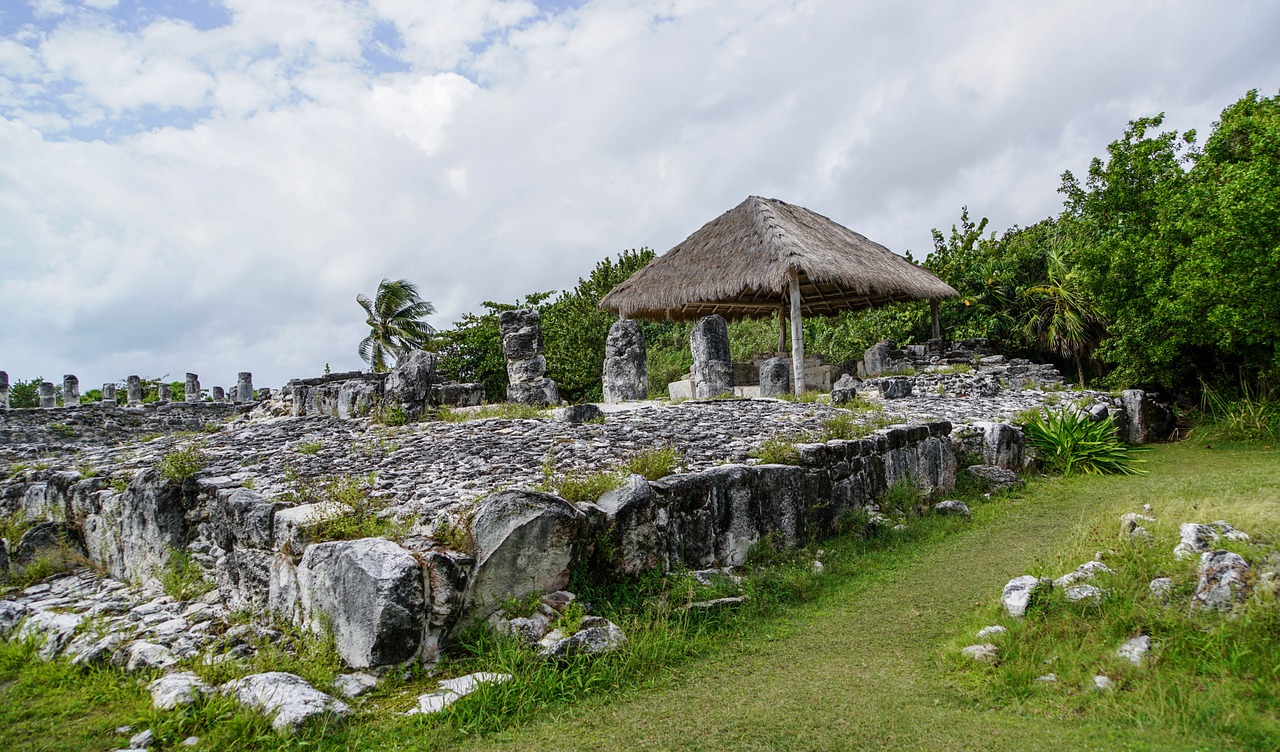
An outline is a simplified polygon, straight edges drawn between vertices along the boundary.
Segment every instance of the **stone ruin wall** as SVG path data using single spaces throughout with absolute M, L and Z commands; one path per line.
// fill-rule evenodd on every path
M 397 543 L 383 539 L 314 542 L 307 539 L 306 525 L 338 512 L 321 504 L 294 506 L 227 483 L 225 478 L 194 478 L 175 483 L 150 470 L 138 473 L 122 492 L 71 471 L 32 472 L 29 482 L 8 485 L 0 506 L 60 523 L 89 561 L 117 579 L 139 583 L 157 575 L 173 550 L 189 550 L 208 563 L 226 605 L 315 625 L 322 620 L 333 625 L 343 659 L 354 667 L 385 665 L 416 658 L 432 660 L 460 625 L 488 614 L 505 598 L 564 589 L 574 567 L 595 563 L 597 576 L 627 576 L 657 568 L 663 570 L 740 565 L 751 545 L 767 535 L 791 548 L 832 534 L 842 514 L 869 505 L 898 478 L 911 478 L 923 488 L 942 493 L 954 487 L 956 464 L 949 423 L 889 428 L 867 439 L 800 446 L 800 465 L 725 465 L 648 482 L 638 475 L 594 503 L 572 504 L 549 494 L 523 490 L 501 491 L 483 499 L 466 521 L 471 551 L 451 550 L 429 536 L 410 536 Z M 598 544 L 608 537 L 617 556 L 602 563 Z

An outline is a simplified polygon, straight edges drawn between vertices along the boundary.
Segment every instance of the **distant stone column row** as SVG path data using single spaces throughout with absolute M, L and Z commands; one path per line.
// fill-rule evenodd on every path
M 254 390 L 251 372 L 240 372 L 237 376 L 237 384 L 227 392 L 221 387 L 212 387 L 211 394 L 213 401 L 220 403 L 226 401 L 243 404 L 254 402 Z M 63 376 L 62 397 L 64 406 L 80 405 L 80 387 L 78 378 L 71 373 Z M 182 400 L 188 403 L 200 403 L 201 389 L 198 374 L 186 373 Z M 43 380 L 37 387 L 40 408 L 53 408 L 57 406 L 56 386 L 51 382 Z M 126 380 L 127 404 L 135 406 L 142 404 L 142 379 L 137 375 L 129 375 Z M 0 370 L 0 409 L 10 409 L 10 384 L 7 372 Z M 114 403 L 117 397 L 117 384 L 105 383 L 101 390 L 101 402 Z M 158 387 L 158 397 L 161 402 L 169 402 L 172 398 L 172 386 L 162 382 Z M 259 398 L 270 399 L 270 389 L 259 389 Z

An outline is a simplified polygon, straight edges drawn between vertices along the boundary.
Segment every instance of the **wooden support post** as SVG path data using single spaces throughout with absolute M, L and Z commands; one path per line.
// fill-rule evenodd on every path
M 790 307 L 792 350 L 792 361 L 794 394 L 799 395 L 803 394 L 805 390 L 804 367 L 804 351 L 801 306 L 801 294 L 798 268 L 791 268 L 790 273 Z
M 941 332 L 939 316 L 939 301 L 936 299 L 930 299 L 930 306 L 932 325 L 932 338 L 937 339 L 941 339 Z
M 787 325 L 786 308 L 786 304 L 780 306 L 778 311 L 779 321 L 779 328 L 777 352 L 778 357 L 786 357 L 786 351 Z

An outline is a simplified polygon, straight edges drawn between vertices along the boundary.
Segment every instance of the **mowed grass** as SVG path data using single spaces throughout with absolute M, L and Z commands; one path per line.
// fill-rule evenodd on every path
M 1020 497 L 975 504 L 972 521 L 936 518 L 913 521 L 911 532 L 862 541 L 852 537 L 826 543 L 826 574 L 808 580 L 794 566 L 771 581 L 788 594 L 752 610 L 711 623 L 623 623 L 633 637 L 630 653 L 554 671 L 498 644 L 450 668 L 455 672 L 492 668 L 516 673 L 514 682 L 483 690 L 433 719 L 399 717 L 417 694 L 434 689 L 434 679 L 420 676 L 392 680 L 357 708 L 357 716 L 343 725 L 309 729 L 291 738 L 274 735 L 265 720 L 218 701 L 175 714 L 151 711 L 143 677 L 36 662 L 20 647 L 0 645 L 0 745 L 7 749 L 112 749 L 128 740 L 113 733 L 114 726 L 155 727 L 167 749 L 191 733 L 203 738 L 199 749 L 1028 749 L 1260 749 L 1257 717 L 1221 722 L 1206 708 L 1191 708 L 1192 723 L 1170 724 L 1167 705 L 1145 691 L 1073 696 L 1070 702 L 1009 692 L 956 665 L 954 651 L 975 626 L 992 616 L 1003 583 L 1025 572 L 1063 574 L 1091 556 L 1099 534 L 1114 538 L 1119 514 L 1153 504 L 1160 541 L 1180 522 L 1225 519 L 1246 530 L 1280 527 L 1280 454 L 1254 447 L 1206 449 L 1201 441 L 1158 448 L 1148 455 L 1150 476 L 1040 480 Z M 1190 699 L 1203 702 L 1213 695 L 1210 689 Z

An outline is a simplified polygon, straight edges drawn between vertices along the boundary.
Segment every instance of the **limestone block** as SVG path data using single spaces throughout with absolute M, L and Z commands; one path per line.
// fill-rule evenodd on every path
M 698 320 L 691 331 L 690 340 L 693 360 L 692 375 L 694 398 L 707 399 L 726 393 L 731 393 L 733 387 L 730 348 L 726 320 L 718 315 L 711 315 Z
M 157 386 L 158 401 L 162 403 L 167 403 L 171 401 L 172 395 L 172 389 L 170 384 L 166 383 L 162 383 Z
M 507 402 L 537 407 L 546 407 L 559 404 L 558 390 L 555 381 L 544 378 L 536 382 L 507 384 Z
M 567 584 L 575 546 L 585 518 L 582 512 L 564 500 L 549 494 L 527 491 L 511 490 L 489 495 L 476 510 L 470 527 L 476 553 L 476 566 L 468 596 L 473 618 L 484 619 L 509 597 L 521 598 L 532 592 L 552 592 L 563 589 Z
M 1023 618 L 1035 593 L 1053 588 L 1052 579 L 1038 579 L 1032 576 L 1020 576 L 1008 582 L 1003 589 L 1001 600 L 1007 614 L 1015 618 Z
M 391 541 L 379 537 L 350 541 L 335 541 L 315 544 L 308 547 L 298 568 L 298 581 L 302 610 L 312 630 L 331 630 L 339 655 L 354 669 L 399 663 L 413 658 L 418 652 L 425 623 L 425 598 L 421 565 L 410 553 Z
M 102 401 L 105 403 L 115 403 L 117 399 L 117 385 L 114 383 L 105 383 L 102 387 Z
M 553 411 L 553 419 L 560 422 L 580 424 L 604 418 L 604 414 L 597 405 L 589 403 L 577 405 L 570 405 Z
M 669 383 L 668 388 L 668 394 L 671 401 L 677 401 L 693 399 L 694 394 L 692 379 L 687 379 Z
M 437 358 L 434 353 L 417 350 L 402 355 L 398 360 L 395 368 L 391 370 L 384 384 L 384 395 L 386 400 L 401 407 L 411 419 L 417 418 L 428 406 L 436 374 Z
M 910 379 L 901 377 L 891 377 L 878 380 L 874 384 L 879 390 L 883 398 L 887 400 L 899 399 L 910 397 L 913 391 L 913 386 Z
M 128 405 L 137 405 L 141 403 L 142 396 L 140 376 L 135 375 L 129 375 L 126 380 L 127 398 Z
M 1248 577 L 1251 567 L 1240 555 L 1224 550 L 1202 553 L 1198 568 L 1198 579 L 1197 586 L 1192 598 L 1192 607 L 1206 610 L 1223 611 L 1229 610 L 1238 602 L 1243 601 L 1248 594 Z
M 585 617 L 582 622 L 582 628 L 573 634 L 566 637 L 562 635 L 557 639 L 553 639 L 560 631 L 556 630 L 542 641 L 543 646 L 540 655 L 545 658 L 555 658 L 564 659 L 582 655 L 594 655 L 618 650 L 626 645 L 627 639 L 622 629 L 606 619 L 598 617 Z
M 544 356 L 537 355 L 529 358 L 518 360 L 508 360 L 506 364 L 509 382 L 514 384 L 529 383 L 539 381 L 546 375 L 546 361 Z
M 611 404 L 632 400 L 644 400 L 648 394 L 647 357 L 643 333 L 639 323 L 633 320 L 621 320 L 611 326 L 606 342 L 603 376 L 604 401 Z
M 79 382 L 77 377 L 68 373 L 63 379 L 63 405 L 68 407 L 75 406 L 80 404 L 80 395 Z
M 148 690 L 152 697 L 154 708 L 160 710 L 171 710 L 179 706 L 192 704 L 202 697 L 211 694 L 212 688 L 192 672 L 178 672 L 164 676 L 148 684 Z
M 237 376 L 237 382 L 235 395 L 237 403 L 246 404 L 253 402 L 253 384 L 251 372 L 239 372 Z
M 43 381 L 38 385 L 39 403 L 39 407 L 46 409 L 56 407 L 55 385 L 51 382 Z
M 272 727 L 281 732 L 300 727 L 311 718 L 324 714 L 340 717 L 349 716 L 350 710 L 346 704 L 314 688 L 299 676 L 282 671 L 250 675 L 224 684 L 218 689 L 221 693 L 233 696 L 238 702 L 272 716 Z
M 868 378 L 876 377 L 892 369 L 893 353 L 897 348 L 892 341 L 885 340 L 877 343 L 866 350 L 862 361 L 865 374 Z
M 447 383 L 433 387 L 433 400 L 436 404 L 453 407 L 462 407 L 475 406 L 481 404 L 485 395 L 483 385 L 476 383 Z
M 848 374 L 844 374 L 836 382 L 833 386 L 831 394 L 833 405 L 843 405 L 854 401 L 857 396 L 857 390 L 858 380 Z
M 325 521 L 338 518 L 352 513 L 352 509 L 346 505 L 338 502 L 326 501 L 277 509 L 271 519 L 271 543 L 275 550 L 292 557 L 296 562 L 301 558 L 311 540 L 307 530 Z
M 643 476 L 631 475 L 617 488 L 606 493 L 597 500 L 596 504 L 605 514 L 617 553 L 620 573 L 628 575 L 637 575 L 659 568 L 665 569 L 666 558 L 663 542 L 657 527 L 659 512 L 652 486 Z
M 504 356 L 508 361 L 529 359 L 543 354 L 543 350 L 540 326 L 540 312 L 533 310 L 523 310 L 503 311 L 499 316 L 499 328 L 502 339 Z
M 1131 444 L 1146 444 L 1167 440 L 1175 426 L 1173 411 L 1167 406 L 1157 401 L 1153 395 L 1141 390 L 1126 390 L 1120 395 L 1126 418 L 1125 424 L 1120 427 L 1122 439 Z
M 983 431 L 981 450 L 984 464 L 1016 472 L 1021 470 L 1025 463 L 1025 437 L 1021 430 L 1011 424 L 996 422 L 978 422 L 973 425 Z
M 765 360 L 759 368 L 760 397 L 781 397 L 791 393 L 791 370 L 786 359 L 776 357 Z

